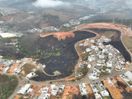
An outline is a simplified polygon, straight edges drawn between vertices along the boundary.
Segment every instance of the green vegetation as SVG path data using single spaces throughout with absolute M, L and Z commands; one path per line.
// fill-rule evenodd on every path
M 0 16 L 4 16 L 3 15 L 0 11 Z
M 31 72 L 35 69 L 36 69 L 36 66 L 34 64 L 26 63 L 22 68 L 23 72 L 24 70 L 25 76 Z
M 17 49 L 19 49 L 19 51 L 25 56 L 29 56 L 33 54 L 31 52 L 33 51 L 30 51 L 27 49 L 23 47 L 21 43 L 22 43 L 19 39 L 17 45 Z
M 86 75 L 89 69 L 88 70 L 87 66 L 82 66 L 84 67 L 80 67 L 78 70 L 78 73 L 83 74 L 83 76 Z
M 86 75 L 88 71 L 88 69 L 85 65 L 81 70 L 81 72 L 84 74 L 82 75 Z
M 132 43 L 132 37 L 127 36 L 123 36 L 122 41 L 123 39 L 123 42 L 125 45 L 130 51 L 132 54 L 132 46 L 131 41 Z
M 50 57 L 56 56 L 60 56 L 61 55 L 61 51 L 60 50 L 56 48 L 57 49 L 52 50 L 52 51 L 38 50 L 37 51 L 35 54 L 36 57 L 38 58 L 42 58 L 46 59 Z
M 14 91 L 18 84 L 18 81 L 16 77 L 14 76 L 0 75 L 0 99 L 7 99 Z
M 115 18 L 114 20 L 109 18 L 109 19 L 105 17 L 103 18 L 104 17 L 100 18 L 93 18 L 95 19 L 81 21 L 81 24 L 86 23 L 93 23 L 100 22 L 104 22 L 113 23 L 111 22 L 115 23 L 122 24 L 129 26 L 132 24 L 132 19 L 123 19 Z
M 109 74 L 106 70 L 105 72 L 101 72 L 100 75 L 100 77 L 102 77 L 106 75 L 110 75 Z
M 46 59 L 50 57 L 56 56 L 60 56 L 61 54 L 61 50 L 57 48 L 52 50 L 49 50 L 49 52 L 46 48 L 45 50 L 36 48 L 37 49 L 33 49 L 27 48 L 24 46 L 23 47 L 24 43 L 23 45 L 21 41 L 19 41 L 17 45 L 19 47 L 17 47 L 22 54 L 26 57 L 32 57 L 36 59 L 41 58 Z
M 81 55 L 83 61 L 87 61 L 89 54 L 90 53 L 85 53 Z
M 59 17 L 60 16 L 55 15 L 47 14 L 45 15 L 43 15 L 43 19 L 48 23 L 52 23 L 53 26 L 56 26 L 61 25 L 62 22 L 61 21 Z
M 72 30 L 74 27 L 70 26 L 72 27 L 66 27 L 62 26 L 60 29 L 60 31 L 66 31 L 64 32 Z
M 132 81 L 129 81 L 128 84 L 132 85 Z
M 111 99 L 111 97 L 110 96 L 107 96 L 103 97 L 103 99 Z
M 15 58 L 9 55 L 5 55 L 4 57 L 3 55 L 3 59 L 10 59 L 8 60 L 13 59 Z

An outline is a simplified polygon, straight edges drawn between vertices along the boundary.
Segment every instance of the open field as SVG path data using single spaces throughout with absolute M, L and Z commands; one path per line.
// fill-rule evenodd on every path
M 7 99 L 14 91 L 18 84 L 18 81 L 16 77 L 12 76 L 0 75 L 0 99 Z
M 122 39 L 125 45 L 132 54 L 132 37 L 127 36 L 123 36 Z

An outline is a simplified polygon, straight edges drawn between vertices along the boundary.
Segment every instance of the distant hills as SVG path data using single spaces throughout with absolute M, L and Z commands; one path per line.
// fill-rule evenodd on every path
M 132 0 L 0 0 L 0 11 L 4 13 L 3 17 L 0 12 L 0 15 L 0 20 L 4 22 L 4 24 L 1 24 L 1 27 L 5 27 L 3 28 L 19 31 L 28 31 L 28 29 L 39 28 L 37 29 L 44 28 L 49 26 L 53 26 L 58 27 L 63 24 L 68 22 L 69 20 L 76 19 L 78 20 L 81 17 L 92 15 L 95 15 L 87 21 L 89 22 L 98 20 L 100 21 L 101 19 L 104 23 L 105 20 L 111 20 L 109 21 L 116 19 L 123 22 L 123 20 L 132 20 Z

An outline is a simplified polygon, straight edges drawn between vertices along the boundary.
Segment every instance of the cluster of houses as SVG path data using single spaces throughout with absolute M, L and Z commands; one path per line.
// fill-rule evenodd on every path
M 100 36 L 102 37 L 91 39 L 87 39 L 79 44 L 79 46 L 84 48 L 82 52 L 87 55 L 87 59 L 85 60 L 81 60 L 86 62 L 85 63 L 89 69 L 90 68 L 92 67 L 92 72 L 88 75 L 89 77 L 89 79 L 93 80 L 97 79 L 102 75 L 110 74 L 114 68 L 114 70 L 116 70 L 120 71 L 124 69 L 125 69 L 125 64 L 126 64 L 125 60 L 123 56 L 117 49 L 112 46 L 112 45 L 106 43 L 112 42 L 111 41 L 111 39 L 104 37 L 106 36 Z M 80 67 L 82 65 L 81 63 Z M 83 61 L 82 63 L 84 63 Z
M 85 96 L 86 98 L 86 99 L 90 97 L 88 88 L 86 87 L 89 85 L 91 87 L 93 95 L 94 95 L 95 99 L 102 99 L 106 98 L 107 99 L 111 99 L 111 97 L 113 94 L 113 92 L 109 93 L 109 92 L 104 85 L 101 81 L 97 81 L 89 84 L 83 83 L 80 82 L 78 85 L 74 86 L 78 89 L 78 93 L 76 89 L 72 87 L 75 85 L 72 85 L 69 90 L 68 92 L 64 90 L 67 90 L 67 86 L 69 85 L 63 84 L 56 84 L 58 85 L 53 84 L 43 85 L 40 87 L 39 88 L 37 83 L 36 85 L 35 85 L 30 82 L 27 83 L 27 82 L 17 89 L 17 93 L 15 97 L 23 97 L 25 99 L 29 98 L 34 99 L 57 99 L 55 98 L 60 97 L 60 99 L 65 99 L 64 97 L 68 95 L 72 92 L 72 90 L 74 91 L 80 95 L 81 97 Z M 11 71 L 12 71 L 11 73 L 15 75 L 18 75 L 21 71 L 22 68 L 25 63 L 33 62 L 32 59 L 26 58 L 17 61 L 11 60 L 6 60 L 1 57 L 0 58 L 0 64 L 3 64 L 3 68 L 1 73 L 4 74 L 8 74 L 10 70 Z M 119 76 L 129 85 L 127 86 L 131 88 L 132 74 L 132 72 L 130 71 L 129 71 Z M 31 72 L 24 77 L 28 79 L 29 80 L 34 74 L 35 76 L 34 72 Z M 75 94 L 72 93 L 74 97 Z M 16 99 L 20 99 L 18 98 L 13 98 Z M 37 88 L 35 87 L 33 86 L 37 86 Z M 95 67 L 94 69 L 96 69 Z M 97 69 L 96 71 L 98 71 Z M 109 80 L 108 82 L 110 82 Z M 109 83 L 108 85 L 110 85 Z M 70 99 L 72 99 L 71 97 Z M 2 65 L 1 66 L 2 68 Z M 37 89 L 38 88 L 38 91 Z
M 21 74 L 23 70 L 23 66 L 28 63 L 32 64 L 36 64 L 37 65 L 35 61 L 34 61 L 30 58 L 24 58 L 20 60 L 13 60 L 3 59 L 2 55 L 0 58 L 0 74 L 11 75 L 20 75 Z M 32 71 L 33 72 L 29 72 L 29 73 L 25 75 L 25 78 L 30 79 L 35 76 L 37 76 L 37 74 L 36 73 Z
M 49 27 L 41 28 L 35 28 L 27 30 L 27 32 L 31 33 L 35 33 L 38 32 L 36 33 L 47 32 L 55 32 L 59 31 L 59 28 L 58 28 L 54 26 L 47 26 Z
M 81 24 L 81 22 L 87 20 L 95 15 L 91 14 L 91 15 L 85 16 L 78 19 L 72 19 L 68 22 L 63 24 L 62 27 L 67 27 L 67 28 Z M 54 31 L 58 32 L 60 29 L 54 26 L 47 26 L 49 27 L 41 28 L 35 28 L 28 30 L 29 33 L 33 33 L 38 32 L 40 33 L 44 31 L 45 32 L 56 32 Z
M 57 85 L 59 86 L 52 84 L 51 83 L 50 87 L 45 87 L 41 89 L 41 95 L 37 98 L 40 99 L 49 99 L 51 95 L 53 96 L 57 96 L 58 94 L 62 94 L 64 90 L 65 86 L 66 85 Z
M 17 91 L 17 95 L 15 97 L 21 96 L 27 98 L 28 97 L 29 99 L 29 97 L 33 99 L 50 99 L 50 97 L 56 97 L 58 95 L 63 94 L 65 86 L 66 85 L 58 85 L 52 84 L 47 86 L 43 86 L 39 87 L 38 91 L 37 88 L 35 89 L 36 88 L 32 86 L 35 86 L 29 83 L 28 83 L 24 85 Z M 36 91 L 36 89 L 37 90 L 37 94 Z
M 56 32 L 60 31 L 60 28 L 62 27 L 70 28 L 70 27 L 79 25 L 80 23 L 81 25 L 81 22 L 85 21 L 94 16 L 96 15 L 91 14 L 90 15 L 81 17 L 77 19 L 71 19 L 69 22 L 65 23 L 59 28 L 58 28 L 54 26 L 50 26 L 43 28 L 35 28 L 27 30 L 27 32 L 32 33 L 34 33 L 39 32 L 37 33 L 46 32 Z
M 16 33 L 12 32 L 14 33 L 3 32 L 0 28 L 0 37 L 5 38 L 10 38 L 21 37 L 23 35 L 20 33 Z
M 120 76 L 126 83 L 131 89 L 132 87 L 132 71 L 129 71 L 125 72 L 125 73 L 120 75 Z
M 67 23 L 63 24 L 64 27 L 70 27 L 75 26 L 81 24 L 82 21 L 85 21 L 94 16 L 96 15 L 91 14 L 90 15 L 81 17 L 78 19 L 72 19 Z
M 113 69 L 118 70 L 123 70 L 126 63 L 125 60 L 119 51 L 110 45 L 105 44 L 103 43 L 107 43 L 111 41 L 112 40 L 107 38 L 103 36 L 102 37 L 93 39 L 87 39 L 82 43 L 79 44 L 80 47 L 84 47 L 85 48 L 83 52 L 85 55 L 85 53 L 88 55 L 86 61 L 81 62 L 84 64 L 80 64 L 81 67 L 85 65 L 89 68 L 92 68 L 92 70 L 89 74 L 88 72 L 88 78 L 94 82 L 89 84 L 90 88 L 91 87 L 95 99 L 111 99 L 112 94 L 114 94 L 111 90 L 107 89 L 106 88 L 105 84 L 103 84 L 100 80 L 95 82 L 94 81 L 95 80 L 99 79 L 100 75 L 108 73 L 109 74 L 111 73 Z M 63 85 L 59 85 L 51 84 L 39 87 L 36 88 L 37 84 L 35 85 L 31 84 L 33 83 L 28 82 L 21 86 L 22 87 L 18 89 L 16 97 L 17 96 L 22 96 L 26 97 L 24 99 L 30 98 L 33 99 L 52 99 L 51 96 L 52 97 L 56 97 L 60 96 L 61 98 L 59 99 L 66 99 L 68 98 L 63 98 L 63 96 L 67 95 L 73 91 L 75 91 L 75 94 L 79 94 L 81 96 L 86 96 L 86 98 L 90 98 L 89 93 L 88 87 L 87 89 L 88 84 L 80 82 L 80 84 L 76 85 L 76 88 L 70 87 L 68 87 L 68 88 L 72 90 L 67 91 L 69 92 L 65 91 L 66 90 L 68 85 L 62 84 Z M 20 60 L 11 60 L 3 59 L 2 55 L 1 57 L 0 55 L 0 74 L 15 75 L 17 76 L 18 75 L 23 72 L 23 66 L 28 63 L 30 63 L 38 65 L 35 61 L 30 58 L 24 58 Z M 120 75 L 121 80 L 122 79 L 127 83 L 128 87 L 132 88 L 132 72 L 130 71 L 128 71 L 123 74 Z M 32 71 L 25 75 L 26 80 L 28 80 L 29 81 L 32 77 L 37 76 L 33 69 L 34 71 Z M 108 85 L 113 85 L 113 83 L 108 83 Z M 109 80 L 108 80 L 108 82 L 113 82 Z M 16 98 L 14 99 L 18 99 L 20 98 Z M 52 98 L 54 99 L 56 99 L 56 98 Z
M 1 7 L 0 8 L 0 13 L 3 15 L 7 15 L 12 14 L 17 12 L 19 11 L 13 8 L 7 8 L 3 7 L 5 8 Z
M 2 55 L 0 58 L 0 73 L 2 74 L 6 74 L 10 67 L 13 62 L 13 60 L 6 60 L 2 59 Z
M 60 99 L 66 99 L 63 97 L 65 97 L 74 90 L 76 89 L 71 87 L 70 86 L 69 92 L 65 91 L 66 90 L 68 85 L 64 84 L 56 84 L 58 85 L 53 84 L 43 85 L 40 87 L 38 87 L 38 84 L 35 85 L 30 82 L 23 84 L 19 89 L 18 87 L 17 93 L 14 99 L 20 99 L 17 97 L 23 97 L 25 99 L 29 98 L 34 99 L 57 99 L 55 98 L 60 97 Z M 111 99 L 111 97 L 114 97 L 112 89 L 109 86 L 106 90 L 106 85 L 99 80 L 98 81 L 94 81 L 91 83 L 90 84 L 86 83 L 81 83 L 81 82 L 77 85 L 75 86 L 78 90 L 78 95 L 82 96 L 81 97 L 85 96 L 86 98 L 86 99 L 90 97 L 88 88 L 86 87 L 89 85 L 91 87 L 93 95 L 94 95 L 95 99 Z M 0 64 L 1 64 L 5 65 L 3 66 L 4 68 L 0 70 L 2 70 L 2 74 L 7 74 L 10 72 L 8 71 L 12 71 L 12 74 L 17 75 L 22 71 L 23 70 L 21 70 L 25 63 L 33 62 L 32 59 L 26 58 L 17 61 L 11 60 L 6 60 L 1 57 L 0 58 Z M 121 75 L 120 74 L 120 78 L 124 80 L 131 89 L 132 81 L 132 72 L 130 71 L 128 71 Z M 34 72 L 31 72 L 24 77 L 28 79 L 28 80 L 32 77 L 36 75 Z M 93 73 L 96 79 L 97 76 L 95 75 L 100 71 L 96 68 L 93 68 Z M 114 85 L 111 80 L 108 80 L 108 85 L 112 86 Z M 89 74 L 89 78 L 91 75 L 92 74 Z M 72 93 L 73 97 L 75 94 Z M 12 65 L 15 63 L 17 65 Z M 33 86 L 37 86 L 37 88 L 35 87 Z M 11 70 L 9 69 L 13 69 Z M 71 85 L 73 86 L 75 85 Z M 71 97 L 70 99 L 72 99 Z M 15 68 L 12 68 L 13 67 Z M 112 83 L 109 83 L 110 82 Z M 109 88 L 111 89 L 108 89 Z M 119 94 L 119 91 L 118 92 Z
M 33 97 L 31 98 L 34 99 L 65 99 L 65 97 L 66 97 L 70 94 L 72 93 L 72 95 L 76 94 L 81 96 L 86 96 L 88 99 L 89 95 L 88 97 L 88 92 L 86 86 L 86 84 L 84 83 L 79 84 L 78 86 L 74 86 L 73 84 L 73 86 L 63 85 L 57 85 L 53 84 L 49 85 L 43 87 L 43 86 L 39 88 L 38 93 L 40 94 L 36 94 L 35 91 L 37 89 L 34 89 L 33 85 L 32 85 L 28 83 L 28 84 L 23 85 L 18 91 L 16 96 L 15 97 L 21 96 L 25 97 L 25 99 L 28 97 L 29 98 Z M 75 92 L 75 91 L 79 91 L 76 93 Z M 79 90 L 74 90 L 77 89 Z
M 26 84 L 22 87 L 21 88 L 17 93 L 23 95 L 27 94 L 32 91 L 31 86 L 31 84 Z
M 89 99 L 93 94 L 93 97 L 96 99 L 123 99 L 119 97 L 123 97 L 123 96 L 120 90 L 117 86 L 115 82 L 115 80 L 117 81 L 115 78 L 107 78 L 101 81 L 100 80 L 94 81 L 89 84 L 90 83 L 81 83 L 73 85 L 61 84 L 54 84 L 42 85 L 41 88 L 37 83 L 36 86 L 38 86 L 39 86 L 39 89 L 35 88 L 33 84 L 28 83 L 22 86 L 18 91 L 16 96 L 25 96 L 25 98 L 24 99 L 30 98 L 33 99 L 66 99 L 70 96 L 69 95 L 80 97 L 80 98 L 77 99 Z M 130 71 L 128 71 L 123 74 L 119 76 L 122 79 L 126 82 L 131 81 L 132 72 Z M 127 86 L 132 89 L 130 85 Z M 68 98 L 71 99 L 75 99 L 73 98 Z M 87 88 L 90 87 L 91 89 Z M 111 79 L 115 79 L 114 80 L 113 80 Z M 17 99 L 16 97 L 15 99 Z M 131 91 L 132 93 L 132 90 Z M 85 98 L 84 97 L 85 95 Z
M 87 96 L 88 94 L 86 87 L 86 84 L 84 83 L 80 83 L 79 86 L 80 92 L 82 96 L 86 96 L 89 97 Z
M 108 89 L 107 91 L 103 84 L 99 81 L 100 82 L 92 83 L 91 86 L 92 87 L 95 97 L 95 99 L 109 99 L 110 97 L 110 93 L 109 95 Z

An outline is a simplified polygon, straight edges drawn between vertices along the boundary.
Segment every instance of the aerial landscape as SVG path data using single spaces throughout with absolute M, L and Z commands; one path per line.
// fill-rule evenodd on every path
M 132 0 L 0 0 L 0 99 L 132 99 Z

